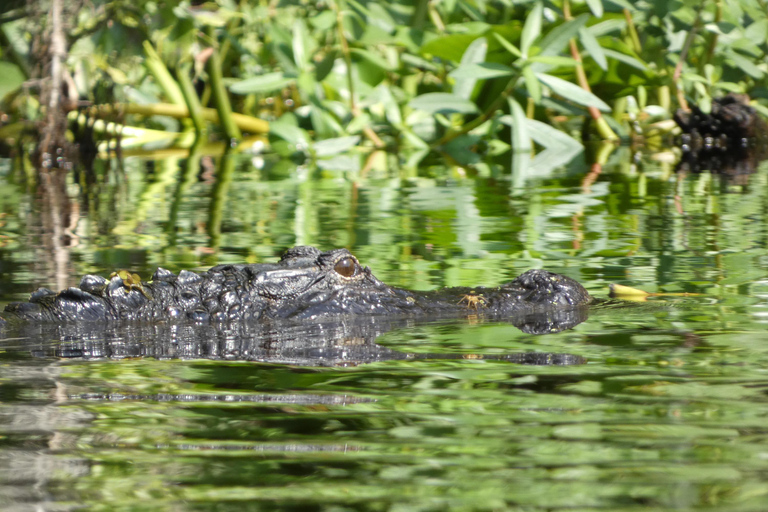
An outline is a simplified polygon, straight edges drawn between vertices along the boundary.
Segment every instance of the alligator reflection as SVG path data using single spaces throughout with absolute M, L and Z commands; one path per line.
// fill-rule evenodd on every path
M 584 364 L 584 358 L 568 354 L 524 353 L 484 355 L 407 353 L 390 349 L 376 343 L 376 339 L 385 332 L 425 323 L 406 318 L 394 319 L 382 317 L 355 317 L 334 321 L 323 321 L 312 324 L 282 321 L 265 323 L 213 324 L 152 324 L 132 323 L 108 325 L 98 325 L 83 323 L 38 325 L 28 324 L 18 326 L 11 332 L 6 332 L 5 346 L 15 338 L 19 349 L 31 352 L 34 356 L 90 359 L 95 358 L 132 358 L 139 357 L 192 359 L 241 360 L 306 366 L 349 366 L 387 360 L 489 358 L 521 364 L 542 365 Z M 536 312 L 514 318 L 511 323 L 527 333 L 536 334 L 552 333 L 570 328 L 586 320 L 588 313 L 586 306 L 574 309 Z

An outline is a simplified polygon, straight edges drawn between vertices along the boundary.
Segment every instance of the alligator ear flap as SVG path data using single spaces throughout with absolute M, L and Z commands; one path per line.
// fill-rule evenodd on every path
M 109 283 L 109 281 L 101 276 L 91 275 L 85 275 L 81 280 L 79 287 L 82 290 L 89 293 L 98 295 L 102 295 L 104 290 Z
M 42 302 L 43 298 L 56 294 L 51 290 L 47 288 L 41 287 L 34 292 L 30 295 L 29 302 L 36 303 Z

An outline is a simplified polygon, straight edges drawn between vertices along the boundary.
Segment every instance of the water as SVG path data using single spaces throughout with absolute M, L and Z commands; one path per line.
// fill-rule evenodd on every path
M 227 191 L 204 179 L 191 184 L 179 200 L 174 180 L 180 161 L 154 161 L 146 180 L 147 163 L 128 159 L 125 178 L 113 173 L 97 195 L 79 200 L 63 247 L 53 247 L 43 228 L 46 210 L 14 184 L 0 187 L 0 301 L 22 300 L 38 286 L 60 288 L 78 283 L 80 275 L 127 268 L 147 278 L 156 267 L 202 269 L 218 263 L 272 261 L 285 248 L 299 244 L 350 248 L 379 278 L 393 285 L 419 289 L 499 284 L 532 267 L 542 267 L 574 277 L 600 298 L 612 282 L 673 294 L 626 307 L 594 308 L 585 322 L 562 332 L 537 336 L 481 317 L 465 322 L 390 323 L 231 332 L 143 325 L 116 331 L 75 327 L 35 328 L 0 339 L 0 506 L 10 510 L 514 510 L 660 510 L 763 511 L 768 503 L 768 268 L 766 225 L 768 168 L 753 176 L 747 186 L 734 187 L 706 175 L 677 181 L 649 162 L 632 169 L 621 154 L 590 184 L 568 169 L 517 189 L 503 177 L 463 178 L 447 169 L 430 171 L 434 177 L 398 178 L 381 173 L 364 176 L 256 173 L 243 160 Z M 7 181 L 13 173 L 7 161 L 0 168 Z

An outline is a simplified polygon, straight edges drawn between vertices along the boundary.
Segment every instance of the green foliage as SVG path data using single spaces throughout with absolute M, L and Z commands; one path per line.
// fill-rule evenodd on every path
M 767 93 L 768 14 L 765 5 L 755 0 L 734 0 L 631 3 L 599 0 L 512 3 L 507 1 L 403 1 L 332 0 L 322 3 L 238 3 L 222 0 L 195 9 L 185 2 L 96 0 L 93 10 L 71 13 L 70 64 L 80 98 L 92 101 L 156 103 L 173 101 L 157 72 L 139 65 L 150 60 L 140 44 L 153 47 L 168 70 L 186 69 L 184 63 L 193 63 L 192 76 L 202 87 L 202 107 L 212 103 L 208 71 L 201 65 L 211 47 L 221 59 L 221 73 L 236 112 L 280 122 L 270 135 L 271 143 L 306 141 L 295 150 L 311 159 L 316 141 L 360 136 L 360 147 L 382 147 L 397 153 L 404 165 L 415 166 L 431 151 L 446 157 L 448 162 L 464 162 L 469 151 L 500 164 L 499 156 L 476 148 L 495 146 L 500 139 L 515 148 L 541 148 L 528 137 L 522 118 L 548 124 L 558 115 L 581 116 L 596 123 L 598 137 L 627 136 L 647 119 L 669 118 L 679 104 L 694 102 L 706 107 L 714 97 L 729 92 L 749 93 L 765 108 Z M 34 59 L 22 44 L 9 45 L 1 63 L 10 70 L 0 89 L 5 96 L 3 107 L 23 117 L 31 100 L 19 95 L 18 65 L 11 62 Z M 32 26 L 16 23 L 1 27 L 6 39 L 18 42 L 21 26 L 32 32 Z M 104 95 L 98 85 L 105 80 L 114 84 Z M 612 114 L 610 129 L 597 110 Z M 510 110 L 512 104 L 521 105 L 523 118 Z M 624 111 L 629 97 L 638 110 Z M 511 113 L 505 124 L 498 121 Z

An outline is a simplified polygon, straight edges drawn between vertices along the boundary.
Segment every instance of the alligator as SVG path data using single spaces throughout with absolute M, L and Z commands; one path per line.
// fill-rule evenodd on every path
M 322 252 L 314 247 L 300 246 L 287 250 L 277 264 L 233 264 L 216 266 L 205 272 L 198 273 L 182 270 L 178 275 L 159 267 L 147 283 L 136 275 L 123 271 L 115 273 L 109 279 L 92 275 L 83 277 L 78 287 L 72 287 L 57 293 L 43 287 L 31 294 L 29 301 L 8 304 L 0 316 L 0 324 L 38 323 L 125 322 L 207 324 L 236 323 L 266 323 L 281 319 L 304 323 L 363 316 L 370 317 L 438 319 L 472 316 L 516 322 L 525 326 L 532 332 L 549 332 L 572 326 L 585 319 L 585 307 L 594 300 L 579 283 L 571 278 L 543 270 L 529 270 L 508 283 L 492 288 L 455 287 L 428 292 L 413 291 L 387 286 L 345 248 Z

